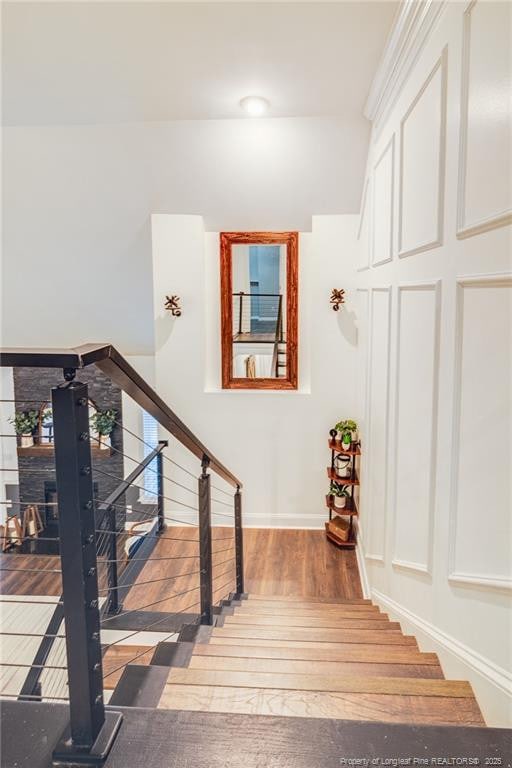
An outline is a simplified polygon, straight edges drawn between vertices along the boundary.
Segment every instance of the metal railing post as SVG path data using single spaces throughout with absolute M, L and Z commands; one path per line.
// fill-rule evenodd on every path
M 201 614 L 201 624 L 213 625 L 213 613 L 212 600 L 213 596 L 212 583 L 212 543 L 211 520 L 211 495 L 210 476 L 208 472 L 209 460 L 205 455 L 202 460 L 202 473 L 198 481 L 199 501 L 199 538 L 200 560 L 200 592 Z
M 164 489 L 163 466 L 163 456 L 161 452 L 156 456 L 157 468 L 157 513 L 158 517 L 157 534 L 161 534 L 165 528 L 164 515 Z
M 52 389 L 52 404 L 55 435 L 55 459 L 58 502 L 60 549 L 66 640 L 69 698 L 70 723 L 54 752 L 54 760 L 71 764 L 87 761 L 102 762 L 108 752 L 118 730 L 122 717 L 119 713 L 111 712 L 106 716 L 103 699 L 102 658 L 101 648 L 94 505 L 89 435 L 88 386 L 74 381 L 74 371 L 65 370 L 65 378 L 71 383 Z
M 114 614 L 119 611 L 118 586 L 118 573 L 117 562 L 118 558 L 117 551 L 117 518 L 115 508 L 111 506 L 107 511 L 108 529 L 111 532 L 108 534 L 108 561 L 107 565 L 108 595 L 108 602 L 107 613 Z
M 237 485 L 237 490 L 234 495 L 234 515 L 235 537 L 235 552 L 236 574 L 236 594 L 241 596 L 244 592 L 244 576 L 243 553 L 243 539 L 242 516 L 242 499 L 240 487 Z

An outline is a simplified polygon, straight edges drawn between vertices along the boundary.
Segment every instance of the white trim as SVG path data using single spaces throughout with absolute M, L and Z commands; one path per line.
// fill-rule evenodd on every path
M 436 504 L 437 470 L 437 438 L 439 387 L 440 327 L 441 305 L 441 280 L 400 283 L 397 287 L 396 350 L 394 384 L 395 402 L 393 431 L 394 435 L 393 458 L 394 465 L 392 486 L 393 512 L 393 558 L 391 562 L 393 567 L 416 571 L 423 574 L 432 575 L 434 532 Z M 400 388 L 399 384 L 400 362 L 400 349 L 402 305 L 401 296 L 404 291 L 433 291 L 435 300 L 434 313 L 434 323 L 432 381 L 432 421 L 430 439 L 430 468 L 428 498 L 428 536 L 427 563 L 419 563 L 396 557 L 397 505 L 398 470 L 398 433 L 400 402 Z
M 449 523 L 448 576 L 449 581 L 468 584 L 480 588 L 512 590 L 512 579 L 507 579 L 502 576 L 474 573 L 470 574 L 456 571 L 457 506 L 458 502 L 458 481 L 461 405 L 462 369 L 462 335 L 464 288 L 486 286 L 505 287 L 512 284 L 512 273 L 504 272 L 475 275 L 460 276 L 456 277 L 456 314 L 454 340 L 454 368 L 452 440 L 450 463 L 450 475 L 451 479 L 450 496 Z
M 243 513 L 242 520 L 242 524 L 244 528 L 277 528 L 317 530 L 324 530 L 325 517 L 323 513 L 309 514 L 283 514 L 271 515 L 259 513 Z M 184 511 L 180 510 L 173 511 L 165 510 L 165 515 L 180 520 L 186 525 L 191 524 L 196 527 L 198 523 L 198 514 L 188 510 Z M 233 521 L 228 518 L 217 518 L 213 517 L 214 522 L 212 527 L 233 527 Z M 173 527 L 173 526 L 180 527 L 181 523 L 167 520 L 167 525 Z
M 444 228 L 445 167 L 446 163 L 446 130 L 447 108 L 447 47 L 445 47 L 436 63 L 410 105 L 400 123 L 399 184 L 398 238 L 398 258 L 403 258 L 442 246 L 443 242 Z M 409 249 L 403 249 L 403 183 L 404 161 L 404 127 L 407 120 L 437 73 L 441 69 L 441 89 L 440 93 L 441 105 L 439 132 L 438 192 L 437 197 L 437 228 L 436 237 L 431 241 L 419 244 Z
M 394 218 L 395 174 L 395 133 L 391 137 L 374 166 L 372 174 L 373 178 L 373 189 L 371 211 L 371 267 L 376 267 L 389 262 L 393 260 L 394 242 Z M 391 203 L 390 210 L 390 231 L 389 254 L 388 256 L 378 261 L 374 261 L 375 247 L 375 180 L 377 168 L 386 156 L 391 149 L 391 168 L 390 191 L 390 199 Z
M 456 656 L 458 660 L 471 670 L 482 676 L 487 682 L 498 688 L 512 700 L 511 694 L 512 686 L 512 674 L 483 656 L 460 641 L 406 608 L 378 590 L 372 589 L 371 598 L 389 611 L 397 616 L 400 621 L 408 622 L 414 628 L 414 634 L 418 631 L 424 633 L 429 639 L 443 650 Z
M 361 247 L 365 245 L 361 238 L 361 237 L 365 215 L 367 217 L 368 231 L 368 240 L 366 244 L 365 255 L 365 263 L 361 263 L 356 269 L 357 272 L 362 272 L 370 268 L 370 248 L 372 235 L 371 226 L 371 208 L 372 190 L 369 176 L 366 180 L 363 195 L 357 236 L 357 240 L 361 243 Z
M 473 222 L 466 222 L 466 191 L 467 169 L 467 143 L 469 123 L 469 95 L 471 34 L 471 13 L 478 0 L 471 0 L 464 12 L 463 28 L 460 111 L 459 134 L 459 157 L 457 207 L 457 230 L 456 234 L 458 239 L 463 239 L 511 224 L 512 220 L 512 208 L 502 211 L 498 211 Z
M 364 599 L 371 599 L 371 589 L 367 572 L 364 554 L 364 548 L 359 543 L 359 536 L 360 534 L 359 525 L 357 525 L 357 530 L 358 542 L 355 549 L 358 568 L 362 591 Z
M 391 285 L 385 286 L 373 286 L 370 290 L 371 299 L 369 317 L 369 338 L 368 342 L 369 352 L 368 381 L 368 420 L 366 445 L 370 446 L 371 426 L 371 416 L 372 358 L 373 324 L 374 304 L 373 297 L 375 292 L 388 292 L 388 308 L 387 317 L 388 321 L 387 340 L 386 383 L 385 438 L 386 446 L 384 472 L 384 492 L 382 502 L 383 524 L 383 550 L 382 554 L 365 552 L 365 558 L 383 564 L 385 559 L 387 520 L 387 506 L 389 465 L 388 461 L 389 453 L 389 415 L 390 393 L 390 371 L 391 349 L 391 333 L 392 289 Z M 368 516 L 368 527 L 371 527 L 371 519 L 374 511 L 367 504 Z M 370 466 L 372 458 L 370 455 L 367 460 Z
M 375 134 L 379 133 L 396 101 L 444 8 L 447 4 L 445 0 L 406 0 L 401 5 L 371 86 L 363 114 L 375 125 Z

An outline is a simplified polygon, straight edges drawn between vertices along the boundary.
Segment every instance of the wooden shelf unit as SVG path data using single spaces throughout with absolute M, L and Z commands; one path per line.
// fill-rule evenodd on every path
M 54 444 L 48 444 L 40 445 L 35 444 L 35 445 L 28 447 L 17 446 L 17 452 L 19 456 L 30 457 L 49 457 L 54 455 Z M 107 458 L 113 455 L 113 451 L 111 447 L 104 449 L 97 446 L 91 445 L 91 455 L 96 458 Z
M 326 538 L 340 548 L 354 549 L 356 545 L 356 536 L 352 519 L 358 515 L 357 505 L 354 496 L 354 488 L 360 485 L 358 473 L 356 467 L 356 457 L 361 455 L 360 443 L 352 443 L 349 451 L 344 450 L 340 441 L 335 439 L 333 430 L 328 443 L 331 454 L 331 466 L 327 468 L 327 476 L 331 482 L 336 482 L 349 488 L 349 494 L 344 508 L 337 508 L 334 504 L 334 498 L 329 492 L 326 496 L 326 505 L 329 510 L 329 521 L 325 522 Z M 343 541 L 336 533 L 329 528 L 329 523 L 333 517 L 333 512 L 337 515 L 343 517 L 349 517 L 349 536 L 347 541 Z M 350 474 L 346 477 L 338 476 L 335 469 L 335 460 L 337 455 L 342 455 L 350 458 Z

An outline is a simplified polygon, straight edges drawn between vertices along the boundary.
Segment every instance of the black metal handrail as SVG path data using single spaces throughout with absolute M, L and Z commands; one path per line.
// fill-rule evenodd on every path
M 6 348 L 0 350 L 0 367 L 33 367 L 60 368 L 72 372 L 93 364 L 104 373 L 183 445 L 201 460 L 206 456 L 210 469 L 235 488 L 242 487 L 241 481 L 222 464 L 147 383 L 118 351 L 110 344 L 86 344 L 72 349 Z

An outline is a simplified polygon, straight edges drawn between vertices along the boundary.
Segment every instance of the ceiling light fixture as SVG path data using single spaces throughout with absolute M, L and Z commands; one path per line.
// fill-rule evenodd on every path
M 245 112 L 252 117 L 258 117 L 263 115 L 269 108 L 269 102 L 264 98 L 256 96 L 247 96 L 240 101 L 240 105 Z

